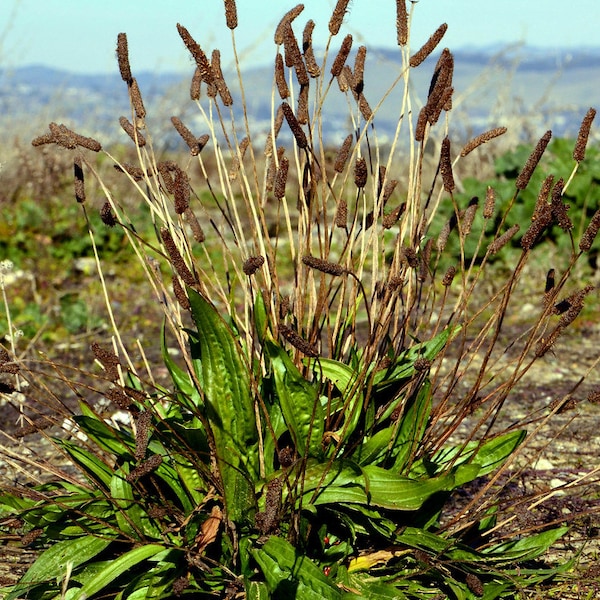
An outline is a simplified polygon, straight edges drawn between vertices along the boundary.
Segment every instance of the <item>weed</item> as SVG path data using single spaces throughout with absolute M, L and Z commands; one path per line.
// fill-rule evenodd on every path
M 255 133 L 246 110 L 247 91 L 238 70 L 239 94 L 225 82 L 216 51 L 209 58 L 185 26 L 177 29 L 197 64 L 190 91 L 210 137 L 196 135 L 176 117 L 172 121 L 190 153 L 178 162 L 157 159 L 140 89 L 130 70 L 125 33 L 118 36 L 117 63 L 131 98 L 131 114 L 119 120 L 135 147 L 137 165 L 115 162 L 149 212 L 155 235 L 142 235 L 127 207 L 110 189 L 95 168 L 91 152 L 111 156 L 99 143 L 57 123 L 33 145 L 55 144 L 74 155 L 75 196 L 85 218 L 113 332 L 111 344 L 92 344 L 99 371 L 81 372 L 48 362 L 53 373 L 4 351 L 0 368 L 9 377 L 15 372 L 29 384 L 24 412 L 32 430 L 48 438 L 70 468 L 42 467 L 55 477 L 35 485 L 5 486 L 0 501 L 13 529 L 44 552 L 5 597 L 156 597 L 179 596 L 337 598 L 510 597 L 569 568 L 534 562 L 567 532 L 565 520 L 515 531 L 507 527 L 495 483 L 519 476 L 517 460 L 570 397 L 502 429 L 499 416 L 510 412 L 511 392 L 576 319 L 593 286 L 570 287 L 572 269 L 593 245 L 598 219 L 594 217 L 578 242 L 562 199 L 577 179 L 570 177 L 548 189 L 516 230 L 509 219 L 536 173 L 551 136 L 548 132 L 512 178 L 510 200 L 501 206 L 489 191 L 480 221 L 478 200 L 461 203 L 454 176 L 457 163 L 504 132 L 496 128 L 455 152 L 449 130 L 454 60 L 448 48 L 441 51 L 427 99 L 415 118 L 410 75 L 439 44 L 447 28 L 443 24 L 417 52 L 410 52 L 410 13 L 403 0 L 396 1 L 400 60 L 391 86 L 404 87 L 395 136 L 389 144 L 379 143 L 376 122 L 379 103 L 368 102 L 368 73 L 363 73 L 366 48 L 360 47 L 350 68 L 352 39 L 349 35 L 331 52 L 349 2 L 338 1 L 329 24 L 330 34 L 321 64 L 314 62 L 311 21 L 304 28 L 301 47 L 294 31 L 302 4 L 285 14 L 275 32 L 276 56 L 270 129 Z M 124 233 L 164 318 L 160 365 L 145 361 L 145 370 L 136 366 L 124 338 L 127 326 L 115 313 L 97 244 L 104 231 L 93 221 L 84 189 L 90 177 L 104 194 L 100 216 L 106 228 Z M 568 264 L 539 285 L 538 309 L 527 330 L 504 346 L 500 335 L 530 260 L 545 260 L 540 241 L 555 222 L 569 242 Z M 336 157 L 323 135 L 322 106 L 337 87 L 349 102 L 349 129 Z M 489 266 L 491 257 L 516 238 L 521 248 L 504 280 Z M 438 169 L 431 181 L 424 179 L 425 144 L 433 138 L 440 144 Z M 447 504 L 467 482 L 483 481 L 464 505 L 449 513 Z M 76 413 L 52 388 L 53 381 L 66 383 L 79 399 Z M 225 1 L 225 15 L 235 49 L 236 3 Z M 445 202 L 453 209 L 435 238 L 430 229 Z M 84 318 L 81 304 L 66 302 L 74 324 Z M 120 424 L 104 416 L 107 401 L 123 415 Z M 578 141 L 572 176 L 582 163 L 585 142 Z M 43 396 L 54 409 L 51 417 L 39 422 Z M 38 464 L 5 447 L 7 460 Z M 52 436 L 45 429 L 54 422 L 71 434 Z M 544 492 L 524 499 L 531 508 L 549 496 Z M 167 368 L 171 382 L 158 380 L 159 365 Z M 405 137 L 409 156 L 400 156 L 400 137 Z M 400 168 L 406 169 L 406 189 L 398 185 Z M 591 482 L 599 470 L 593 467 L 581 481 Z M 457 240 L 457 251 L 448 251 L 451 237 Z

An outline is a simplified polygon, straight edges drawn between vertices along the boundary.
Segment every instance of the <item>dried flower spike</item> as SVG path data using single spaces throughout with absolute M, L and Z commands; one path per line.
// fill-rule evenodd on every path
M 293 346 L 309 357 L 318 358 L 318 352 L 316 348 L 302 337 L 295 331 L 291 328 L 283 324 L 279 324 L 279 331 L 284 338 Z
M 526 162 L 526 163 L 518 177 L 515 184 L 518 190 L 523 190 L 529 182 L 533 173 L 550 141 L 552 133 L 549 129 L 540 139 Z
M 492 217 L 494 213 L 495 202 L 496 196 L 495 189 L 488 185 L 486 192 L 486 198 L 484 206 L 483 215 L 483 219 L 488 219 Z
M 398 46 L 405 46 L 408 41 L 408 17 L 406 7 L 406 0 L 396 0 L 396 18 L 397 40 Z
M 84 179 L 84 175 L 82 165 L 82 160 L 79 156 L 74 159 L 74 182 L 75 198 L 78 203 L 84 203 L 86 198 L 85 192 Z
M 132 79 L 132 74 L 131 72 L 128 54 L 128 46 L 126 33 L 119 33 L 117 37 L 117 47 L 116 51 L 119 68 L 122 79 L 129 85 Z
M 236 4 L 235 0 L 224 0 L 224 4 L 226 20 L 226 24 L 229 29 L 232 30 L 236 29 L 238 25 L 238 20 Z
M 288 87 L 284 69 L 283 58 L 280 53 L 277 53 L 275 63 L 275 80 L 279 95 L 282 100 L 284 100 L 290 96 L 290 92 Z
M 146 116 L 146 111 L 143 102 L 140 90 L 136 79 L 132 78 L 129 89 L 131 103 L 135 111 L 136 119 L 142 122 Z
M 588 251 L 591 247 L 597 235 L 600 228 L 600 209 L 595 212 L 582 237 L 579 244 L 579 247 L 582 252 Z
M 307 70 L 310 76 L 314 78 L 318 77 L 320 74 L 320 68 L 316 61 L 312 44 L 312 34 L 316 23 L 312 20 L 307 21 L 307 22 L 303 32 L 303 52 Z
M 519 223 L 513 225 L 510 229 L 490 243 L 488 250 L 489 255 L 493 255 L 500 251 L 500 249 L 506 245 L 519 230 L 520 228 Z
M 366 161 L 364 157 L 357 157 L 354 170 L 354 177 L 355 185 L 360 189 L 364 188 L 366 184 L 367 180 L 368 172 L 367 165 Z
M 587 112 L 583 119 L 578 133 L 578 137 L 574 148 L 573 157 L 575 161 L 580 162 L 584 160 L 586 148 L 592 123 L 596 115 L 596 111 L 594 108 L 590 108 Z
M 507 127 L 497 127 L 481 134 L 477 136 L 471 140 L 465 145 L 461 151 L 461 157 L 464 157 L 480 146 L 495 138 L 500 136 L 507 132 Z
M 112 208 L 109 202 L 107 200 L 100 211 L 100 216 L 103 223 L 109 227 L 113 227 L 117 224 L 117 220 L 112 212 Z
M 139 147 L 142 147 L 146 145 L 146 141 L 144 137 L 130 122 L 126 117 L 123 116 L 119 118 L 119 122 L 122 128 L 136 145 Z
M 302 257 L 302 262 L 309 267 L 323 273 L 335 276 L 340 276 L 348 273 L 347 269 L 340 264 L 331 262 L 320 258 L 309 255 Z
M 177 28 L 179 34 L 186 46 L 196 62 L 201 80 L 211 85 L 214 81 L 214 76 L 208 58 L 186 28 L 178 23 Z
M 275 177 L 274 186 L 274 197 L 280 200 L 285 197 L 285 193 L 287 181 L 289 166 L 289 159 L 284 156 L 280 159 L 280 163 Z
M 165 228 L 162 228 L 160 233 L 164 246 L 167 251 L 173 267 L 185 284 L 191 287 L 196 284 L 195 278 L 186 264 L 177 247 L 169 230 Z
M 342 173 L 344 169 L 349 156 L 353 140 L 353 135 L 349 134 L 345 139 L 338 151 L 336 158 L 334 162 L 334 170 L 338 173 Z
M 264 256 L 252 256 L 245 260 L 243 267 L 243 271 L 245 275 L 250 276 L 255 274 L 263 265 L 265 261 Z
M 275 31 L 274 38 L 275 43 L 279 45 L 283 44 L 284 40 L 284 35 L 286 27 L 304 10 L 304 4 L 298 4 L 284 15 L 280 21 Z
M 353 36 L 349 34 L 345 36 L 339 51 L 336 57 L 333 62 L 331 69 L 331 74 L 335 77 L 339 76 L 342 70 L 350 52 L 352 46 Z
M 346 13 L 349 2 L 349 0 L 338 0 L 335 7 L 329 22 L 328 25 L 329 30 L 332 36 L 337 35 L 339 31 Z
M 298 146 L 301 150 L 308 147 L 308 141 L 305 134 L 295 116 L 291 107 L 287 102 L 283 102 L 281 106 L 283 113 Z
M 440 170 L 443 182 L 444 190 L 450 193 L 454 192 L 455 186 L 450 155 L 450 139 L 446 136 L 442 143 L 440 157 Z
M 409 63 L 412 68 L 415 68 L 421 64 L 433 51 L 439 43 L 446 32 L 448 27 L 446 23 L 443 23 L 428 40 L 410 59 Z
M 456 274 L 456 268 L 453 266 L 449 266 L 442 280 L 442 285 L 445 287 L 449 287 L 451 284 Z
M 182 309 L 188 311 L 191 309 L 191 305 L 189 299 L 182 286 L 177 276 L 173 274 L 172 278 L 172 282 L 173 292 L 175 296 Z
M 118 357 L 111 351 L 102 346 L 96 342 L 92 342 L 91 347 L 92 351 L 95 357 L 105 370 L 108 379 L 115 381 L 119 379 L 119 368 L 121 364 Z

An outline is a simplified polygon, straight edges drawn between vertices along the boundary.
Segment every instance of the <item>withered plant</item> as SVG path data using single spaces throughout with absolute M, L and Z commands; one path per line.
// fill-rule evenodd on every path
M 55 123 L 32 143 L 73 155 L 76 199 L 89 223 L 88 211 L 100 211 L 105 227 L 122 229 L 147 278 L 147 289 L 132 289 L 131 294 L 148 294 L 163 310 L 162 363 L 151 362 L 158 353 L 131 346 L 124 320 L 115 314 L 101 260 L 96 256 L 113 338 L 94 342 L 90 352 L 97 366 L 82 374 L 65 366 L 18 361 L 6 350 L 0 357 L 0 370 L 26 381 L 23 433 L 47 436 L 68 466 L 39 465 L 51 480 L 5 486 L 0 501 L 14 531 L 43 552 L 6 598 L 195 597 L 300 598 L 508 598 L 568 567 L 532 563 L 567 532 L 565 521 L 515 531 L 504 512 L 501 482 L 515 481 L 532 454 L 529 443 L 571 399 L 571 392 L 533 415 L 502 420 L 511 413 L 511 394 L 537 362 L 560 349 L 560 339 L 579 314 L 594 286 L 570 284 L 573 267 L 593 246 L 600 220 L 596 212 L 580 240 L 575 239 L 563 196 L 584 157 L 593 111 L 584 118 L 571 173 L 549 173 L 530 221 L 508 228 L 505 219 L 538 165 L 552 134 L 545 132 L 518 176 L 507 212 L 498 215 L 493 191 L 462 206 L 456 199 L 458 168 L 506 130 L 499 126 L 460 146 L 451 137 L 454 56 L 447 48 L 438 53 L 427 98 L 420 104 L 411 89 L 411 73 L 440 47 L 447 25 L 443 25 L 419 48 L 409 33 L 415 4 L 396 0 L 398 63 L 389 88 L 402 90 L 393 139 L 381 143 L 376 123 L 382 98 L 369 97 L 367 47 L 354 48 L 350 34 L 337 42 L 349 1 L 337 1 L 323 55 L 314 47 L 312 20 L 301 26 L 302 4 L 285 13 L 276 30 L 271 123 L 267 130 L 253 125 L 239 68 L 236 83 L 221 69 L 219 51 L 207 53 L 184 25 L 176 28 L 197 65 L 189 89 L 200 119 L 186 124 L 176 113 L 171 121 L 186 150 L 179 161 L 161 161 L 154 145 L 142 93 L 130 69 L 126 34 L 118 35 L 118 66 L 131 100 L 131 114 L 118 119 L 136 149 L 138 164 L 121 164 L 96 141 Z M 503 329 L 530 262 L 544 263 L 543 232 L 556 223 L 571 240 L 572 251 L 563 266 L 548 265 L 528 326 L 506 342 Z M 135 229 L 136 214 L 100 178 L 94 152 L 109 157 L 151 213 L 156 235 L 150 240 Z M 336 141 L 324 136 L 323 104 L 334 93 L 347 97 L 348 127 Z M 519 235 L 522 252 L 507 273 L 495 271 L 489 261 Z M 80 401 L 75 412 L 53 388 L 65 382 Z M 432 177 L 424 168 L 425 148 L 438 147 L 439 163 Z M 235 52 L 236 6 L 233 0 L 223 2 Z M 39 462 L 5 446 L 6 459 L 25 468 Z M 86 178 L 95 178 L 105 195 L 101 202 L 86 197 Z M 453 214 L 435 238 L 429 228 L 449 204 Z M 457 491 L 477 479 L 469 499 L 460 505 Z M 522 507 L 535 506 L 544 493 L 519 498 Z M 479 239 L 473 258 L 464 255 L 465 242 Z M 594 466 L 573 485 L 594 480 L 599 470 Z M 444 253 L 451 235 L 458 240 L 459 253 Z M 170 383 L 158 377 L 159 366 L 168 370 Z M 47 433 L 51 424 L 61 425 L 62 434 Z M 53 409 L 40 423 L 44 403 Z M 122 416 L 118 424 L 106 404 Z

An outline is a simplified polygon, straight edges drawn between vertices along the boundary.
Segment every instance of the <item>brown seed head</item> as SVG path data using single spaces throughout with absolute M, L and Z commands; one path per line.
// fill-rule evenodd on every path
M 108 379 L 114 382 L 119 379 L 119 368 L 121 365 L 119 358 L 111 351 L 97 343 L 93 342 L 90 346 L 95 357 L 105 370 Z
M 285 194 L 287 181 L 289 166 L 289 160 L 287 157 L 283 156 L 280 161 L 279 167 L 277 171 L 274 183 L 274 197 L 280 200 L 284 198 Z
M 413 248 L 407 247 L 402 250 L 403 257 L 409 267 L 413 268 L 417 268 L 419 265 L 419 261 L 417 251 Z
M 243 271 L 245 275 L 249 276 L 253 275 L 262 267 L 265 262 L 264 256 L 252 256 L 244 261 L 243 267 Z
M 141 94 L 136 78 L 133 78 L 129 87 L 130 100 L 135 112 L 136 117 L 141 123 L 145 119 L 146 113 Z
M 283 102 L 281 106 L 283 113 L 297 144 L 300 149 L 305 149 L 308 145 L 308 141 L 305 134 L 295 116 L 292 109 L 287 102 Z
M 352 46 L 352 42 L 353 40 L 352 35 L 348 34 L 345 37 L 342 43 L 339 51 L 336 57 L 333 62 L 331 69 L 331 74 L 335 77 L 339 76 L 343 68 Z
M 224 0 L 225 15 L 226 19 L 226 24 L 229 29 L 232 30 L 236 29 L 238 25 L 238 20 L 236 4 L 235 0 Z
M 188 209 L 190 200 L 190 189 L 189 178 L 186 173 L 186 172 L 179 168 L 177 169 L 174 179 L 174 205 L 176 214 L 181 215 Z
M 177 25 L 177 29 L 181 38 L 196 62 L 201 80 L 211 85 L 214 81 L 214 76 L 210 64 L 206 55 L 199 46 L 186 28 L 178 23 Z
M 318 352 L 316 348 L 302 337 L 295 331 L 291 328 L 283 324 L 279 324 L 279 331 L 286 341 L 287 341 L 293 346 L 307 356 L 315 358 L 318 357 Z
M 173 292 L 175 297 L 182 308 L 187 311 L 191 310 L 191 305 L 188 297 L 180 282 L 178 277 L 176 275 L 172 275 L 172 282 Z
M 587 112 L 582 121 L 579 131 L 573 154 L 574 161 L 580 162 L 584 160 L 586 148 L 592 123 L 596 115 L 596 111 L 594 108 L 590 108 Z
M 116 171 L 128 174 L 134 181 L 138 182 L 144 179 L 145 173 L 141 167 L 127 163 L 113 165 Z
M 298 4 L 284 15 L 276 28 L 274 36 L 274 40 L 277 45 L 280 45 L 284 43 L 284 35 L 286 26 L 290 25 L 293 20 L 304 10 L 304 4 Z
M 275 63 L 275 80 L 278 91 L 280 98 L 284 100 L 290 96 L 290 92 L 288 87 L 284 69 L 283 58 L 280 53 L 277 53 Z
M 456 268 L 453 266 L 449 266 L 442 280 L 442 285 L 445 287 L 449 287 L 451 284 L 456 274 Z
M 420 111 L 418 117 L 417 123 L 415 129 L 415 141 L 421 142 L 424 141 L 425 132 L 428 121 L 428 117 L 425 105 Z
M 440 157 L 440 170 L 445 191 L 452 193 L 455 188 L 455 184 L 453 176 L 452 166 L 450 154 L 450 139 L 446 136 L 442 143 Z
M 312 20 L 307 21 L 307 22 L 303 32 L 303 54 L 307 70 L 310 76 L 314 78 L 320 76 L 320 69 L 316 61 L 312 44 L 312 34 L 316 23 Z
M 507 132 L 507 127 L 497 127 L 481 134 L 477 136 L 471 140 L 465 145 L 461 151 L 461 157 L 465 157 L 471 152 L 480 146 L 495 138 L 500 136 Z
M 308 103 L 309 99 L 308 95 L 309 91 L 309 85 L 302 85 L 298 96 L 297 119 L 300 124 L 307 124 L 309 120 L 309 112 Z
M 496 196 L 494 188 L 488 186 L 486 193 L 486 198 L 484 206 L 483 215 L 484 219 L 488 219 L 492 217 L 494 213 L 495 201 Z
M 134 420 L 136 429 L 135 436 L 135 451 L 134 455 L 137 462 L 141 461 L 145 456 L 148 444 L 150 428 L 152 417 L 150 411 L 144 410 L 138 413 Z
M 104 393 L 104 396 L 116 406 L 121 409 L 128 410 L 132 406 L 133 402 L 132 398 L 123 392 L 123 390 L 115 387 L 116 388 L 111 388 Z
M 372 117 L 372 111 L 363 93 L 361 93 L 359 97 L 359 109 L 365 121 L 370 121 Z
M 346 13 L 349 2 L 349 0 L 338 0 L 335 7 L 329 22 L 328 25 L 329 30 L 332 36 L 336 36 L 339 31 Z
M 188 207 L 184 214 L 186 222 L 188 223 L 192 231 L 192 234 L 196 242 L 201 243 L 205 242 L 205 235 L 198 221 L 194 212 Z
M 410 59 L 409 63 L 412 68 L 415 68 L 421 64 L 433 51 L 439 43 L 444 35 L 448 27 L 446 23 L 443 23 L 428 40 Z
M 169 256 L 172 266 L 187 286 L 193 287 L 196 283 L 196 280 L 192 273 L 186 264 L 175 243 L 169 230 L 163 227 L 161 230 L 161 237 L 165 248 Z
M 564 181 L 561 177 L 556 183 L 552 192 L 552 197 L 550 207 L 554 219 L 562 230 L 568 232 L 573 228 L 573 224 L 567 213 L 569 206 L 564 203 L 562 198 L 562 194 L 564 186 Z
M 366 184 L 368 175 L 368 170 L 366 161 L 364 157 L 357 157 L 355 164 L 354 173 L 354 181 L 356 186 L 360 189 L 364 188 Z
M 382 220 L 382 224 L 385 229 L 389 229 L 397 223 L 404 212 L 406 208 L 406 203 L 402 203 L 402 204 L 393 209 L 391 212 L 385 215 Z
M 512 238 L 519 231 L 520 227 L 518 223 L 513 225 L 510 229 L 490 243 L 488 249 L 488 253 L 491 255 L 498 253 Z
M 103 223 L 109 227 L 113 227 L 117 224 L 117 220 L 112 212 L 112 208 L 110 202 L 106 201 L 100 211 L 100 216 Z
M 85 192 L 84 179 L 84 175 L 82 165 L 82 160 L 80 156 L 77 156 L 74 161 L 74 188 L 76 201 L 79 203 L 84 203 L 86 198 Z
M 517 190 L 523 190 L 527 186 L 533 173 L 550 141 L 552 133 L 549 129 L 540 139 L 526 162 L 515 183 Z
M 339 228 L 345 229 L 347 227 L 348 209 L 346 200 L 341 199 L 338 204 L 336 209 L 335 222 L 335 226 Z
M 192 133 L 183 123 L 178 117 L 172 115 L 171 120 L 174 127 L 184 141 L 188 146 L 190 150 L 191 156 L 197 156 L 201 150 L 198 138 L 195 137 Z
M 125 477 L 128 482 L 135 482 L 140 478 L 152 472 L 162 464 L 163 460 L 161 455 L 155 454 L 147 460 L 136 467 Z
M 119 68 L 122 79 L 129 85 L 132 79 L 132 74 L 131 72 L 128 54 L 128 46 L 126 33 L 119 33 L 117 39 L 117 46 L 116 51 Z
M 196 67 L 191 83 L 190 88 L 190 94 L 191 100 L 195 101 L 199 100 L 200 96 L 202 78 L 201 77 L 201 73 L 200 68 Z
M 348 273 L 348 270 L 339 263 L 335 263 L 316 257 L 309 255 L 302 257 L 302 262 L 309 267 L 323 273 L 335 276 L 340 276 Z
M 579 244 L 579 247 L 582 252 L 588 251 L 591 247 L 597 235 L 600 228 L 600 209 L 595 212 L 582 237 Z
M 122 128 L 127 134 L 130 138 L 138 147 L 142 147 L 146 145 L 146 141 L 144 137 L 130 122 L 126 117 L 122 116 L 119 118 L 119 122 Z
M 521 239 L 521 245 L 524 251 L 530 250 L 545 230 L 552 222 L 552 212 L 550 206 L 546 204 L 544 204 L 526 232 Z
M 405 0 L 396 0 L 396 18 L 397 40 L 398 46 L 405 46 L 408 41 L 408 18 Z
M 336 158 L 334 162 L 334 170 L 338 173 L 342 173 L 344 169 L 348 159 L 350 152 L 353 140 L 353 134 L 348 134 L 338 151 Z
M 364 70 L 367 50 L 366 46 L 362 45 L 358 49 L 355 58 L 354 68 L 353 75 L 353 90 L 358 94 L 362 94 L 364 87 Z

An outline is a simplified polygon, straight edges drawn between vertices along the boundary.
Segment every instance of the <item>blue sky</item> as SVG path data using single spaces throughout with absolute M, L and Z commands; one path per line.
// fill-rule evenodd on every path
M 186 70 L 193 67 L 174 26 L 178 22 L 185 25 L 205 50 L 220 48 L 225 65 L 231 57 L 230 33 L 225 25 L 223 0 L 2 0 L 0 10 L 0 64 L 10 68 L 34 63 L 79 72 L 117 72 L 114 51 L 117 33 L 124 31 L 128 34 L 132 70 Z M 546 48 L 550 52 L 556 49 L 599 44 L 600 0 L 501 0 L 421 0 L 415 3 L 411 44 L 416 50 L 443 21 L 450 26 L 442 44 L 452 49 L 468 46 L 525 43 Z M 236 31 L 236 42 L 245 64 L 270 63 L 274 55 L 273 30 L 283 13 L 296 4 L 295 0 L 237 0 L 240 25 Z M 342 33 L 352 33 L 356 43 L 393 47 L 395 43 L 395 0 L 352 0 Z M 327 24 L 336 0 L 304 0 L 305 10 L 297 20 L 296 31 L 300 34 L 306 20 L 312 18 L 317 25 L 313 39 L 324 44 L 328 35 Z

